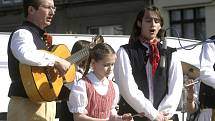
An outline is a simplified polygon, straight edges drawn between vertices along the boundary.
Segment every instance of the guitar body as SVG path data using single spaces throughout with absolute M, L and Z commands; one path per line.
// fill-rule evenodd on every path
M 65 82 L 66 80 L 66 83 L 71 83 L 74 81 L 76 72 L 74 63 L 72 64 L 64 77 L 60 77 L 55 68 L 53 67 L 47 67 L 31 66 L 24 64 L 20 64 L 19 66 L 22 82 L 24 86 L 26 92 L 28 96 L 31 100 L 36 102 L 51 101 L 57 100 L 63 85 Z M 62 44 L 58 45 L 54 45 L 50 53 L 51 53 L 57 56 L 65 59 L 71 56 L 69 49 L 64 45 Z

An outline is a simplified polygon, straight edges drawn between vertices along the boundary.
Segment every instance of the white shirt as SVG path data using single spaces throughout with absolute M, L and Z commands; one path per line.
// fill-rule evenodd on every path
M 213 42 L 211 43 L 206 43 L 202 45 L 202 50 L 200 56 L 200 78 L 203 83 L 209 86 L 210 86 L 215 89 L 215 70 L 214 72 L 213 66 L 215 62 L 215 44 Z M 199 111 L 202 113 L 200 113 L 198 121 L 211 121 L 212 113 L 212 109 L 203 109 Z M 208 40 L 205 41 L 211 41 L 209 38 Z
M 11 43 L 10 47 L 14 56 L 22 63 L 29 65 L 36 66 L 53 66 L 55 62 L 55 56 L 44 51 L 38 50 L 37 49 L 35 43 L 34 45 L 33 37 L 31 32 L 25 29 L 20 29 L 16 31 L 15 31 L 12 37 Z
M 211 108 L 207 108 L 205 109 L 200 109 L 200 114 L 196 117 L 195 121 L 211 121 L 212 113 L 212 109 Z M 195 102 L 196 104 L 194 105 L 199 105 L 199 103 L 196 102 L 200 99 L 199 98 L 199 93 L 200 87 L 200 83 L 196 84 L 194 86 L 194 97 L 195 97 L 194 101 L 197 101 Z M 199 106 L 196 107 L 199 108 L 201 107 Z M 198 109 L 195 110 L 197 111 Z
M 86 89 L 85 80 L 81 79 L 80 79 L 72 85 L 71 92 L 69 97 L 69 101 L 67 103 L 68 107 L 70 111 L 70 112 L 75 113 L 87 113 L 86 106 L 87 108 L 88 102 L 87 92 Z M 106 94 L 108 90 L 109 81 L 106 77 L 105 80 L 98 80 L 98 79 L 93 72 L 90 72 L 90 73 L 86 75 L 88 79 L 92 82 L 94 89 L 95 87 L 96 92 L 100 94 L 101 95 L 106 95 Z M 119 90 L 117 85 L 113 82 L 113 86 L 115 91 L 115 97 L 112 106 L 111 115 L 117 115 L 117 112 L 115 108 L 116 107 L 119 100 Z
M 213 43 L 206 43 L 208 44 L 203 44 L 202 46 L 202 50 L 200 56 L 200 78 L 204 84 L 208 85 L 215 89 L 215 72 L 213 68 L 213 66 L 215 62 L 215 44 Z M 210 39 L 209 39 L 205 41 L 210 41 Z
M 117 59 L 115 65 L 114 72 L 116 83 L 117 83 L 119 87 L 120 93 L 126 101 L 133 109 L 139 113 L 144 112 L 146 117 L 147 117 L 151 120 L 154 120 L 157 116 L 160 110 L 164 112 L 169 113 L 168 117 L 171 117 L 175 112 L 178 106 L 180 99 L 182 90 L 183 82 L 183 76 L 181 64 L 175 52 L 172 55 L 172 59 L 169 70 L 169 77 L 168 84 L 169 90 L 168 94 L 164 97 L 159 106 L 157 111 L 153 106 L 153 102 L 152 104 L 153 98 L 153 86 L 150 82 L 151 78 L 151 65 L 149 61 L 149 59 L 147 63 L 146 68 L 149 87 L 149 99 L 146 98 L 141 90 L 138 89 L 138 85 L 135 82 L 134 78 L 132 74 L 132 69 L 130 63 L 130 61 L 128 55 L 124 49 L 124 48 L 120 47 L 117 53 Z

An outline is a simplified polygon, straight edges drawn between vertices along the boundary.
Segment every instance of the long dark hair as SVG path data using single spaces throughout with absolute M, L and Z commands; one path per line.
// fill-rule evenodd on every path
M 135 42 L 137 39 L 138 41 L 138 38 L 141 33 L 141 28 L 137 26 L 137 23 L 140 22 L 142 23 L 142 20 L 144 15 L 146 11 L 151 11 L 155 12 L 158 17 L 159 17 L 160 21 L 161 28 L 163 25 L 163 17 L 162 17 L 160 12 L 158 8 L 155 6 L 146 6 L 148 7 L 144 7 L 138 14 L 134 23 L 131 35 L 129 39 L 129 44 Z M 156 36 L 160 36 L 159 34 L 162 32 L 158 32 L 158 35 Z
M 90 50 L 90 57 L 89 55 L 87 66 L 83 76 L 85 76 L 88 72 L 90 68 L 91 61 L 93 58 L 96 62 L 105 58 L 107 56 L 105 55 L 111 54 L 115 54 L 115 51 L 114 50 L 109 44 L 105 43 L 100 43 L 98 44 Z

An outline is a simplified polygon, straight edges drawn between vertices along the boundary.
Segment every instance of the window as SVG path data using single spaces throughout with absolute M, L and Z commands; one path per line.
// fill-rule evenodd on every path
M 24 0 L 14 0 L 15 3 L 20 3 Z
M 89 27 L 88 29 L 88 33 L 90 34 L 94 34 L 109 35 L 122 35 L 123 33 L 123 29 L 122 25 L 113 25 L 109 26 L 99 26 Z
M 170 18 L 170 25 L 172 29 L 171 30 L 171 36 L 177 37 L 177 33 L 179 34 L 179 38 L 180 37 L 191 39 L 205 40 L 206 39 L 205 22 L 205 9 L 202 7 L 197 7 L 199 8 L 194 8 L 182 9 L 172 10 L 169 12 Z
M 12 3 L 12 0 L 2 0 L 2 4 L 8 4 Z
M 7 4 L 18 3 L 22 3 L 23 0 L 1 0 L 2 2 L 2 4 Z

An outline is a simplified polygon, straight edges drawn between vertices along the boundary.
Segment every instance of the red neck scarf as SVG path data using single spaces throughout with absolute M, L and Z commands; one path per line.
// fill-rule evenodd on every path
M 159 51 L 157 45 L 158 42 L 155 38 L 152 42 L 144 41 L 144 43 L 148 44 L 150 49 L 149 57 L 151 65 L 152 65 L 152 77 L 154 77 L 155 73 L 159 63 L 160 59 Z

